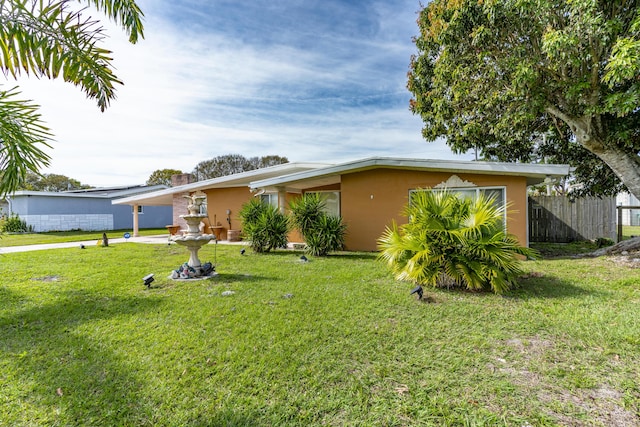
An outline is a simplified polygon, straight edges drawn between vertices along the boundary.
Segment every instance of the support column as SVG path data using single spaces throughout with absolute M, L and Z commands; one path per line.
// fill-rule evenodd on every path
M 285 187 L 277 187 L 278 193 L 278 207 L 281 213 L 285 215 L 286 204 L 287 206 L 286 199 L 286 191 Z
M 139 235 L 139 222 L 138 209 L 138 205 L 134 203 L 133 208 L 133 237 L 138 237 Z

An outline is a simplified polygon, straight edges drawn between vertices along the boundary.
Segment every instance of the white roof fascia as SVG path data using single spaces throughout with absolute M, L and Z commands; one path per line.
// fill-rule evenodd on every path
M 442 171 L 458 173 L 474 173 L 500 175 L 525 176 L 533 178 L 560 177 L 568 175 L 569 171 L 569 165 L 484 162 L 472 161 L 416 159 L 380 157 L 374 157 L 331 166 L 324 168 L 296 173 L 289 175 L 251 182 L 251 189 L 258 189 L 272 187 L 285 186 L 290 183 L 331 175 L 335 175 L 380 167 L 403 169 L 413 169 L 435 171 Z

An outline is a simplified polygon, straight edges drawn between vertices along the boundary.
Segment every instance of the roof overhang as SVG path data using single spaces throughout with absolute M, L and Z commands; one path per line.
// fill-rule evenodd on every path
M 173 196 L 176 194 L 200 192 L 207 190 L 218 188 L 249 187 L 251 182 L 258 180 L 271 179 L 301 172 L 330 166 L 330 164 L 322 163 L 288 163 L 215 178 L 174 187 L 163 190 L 148 193 L 114 200 L 112 204 L 118 204 L 152 206 L 156 206 L 160 205 L 169 206 L 173 205 Z
M 95 188 L 79 190 L 55 192 L 24 190 L 16 191 L 9 196 L 10 198 L 29 197 L 40 197 L 75 198 L 80 199 L 84 198 L 99 199 L 113 199 L 125 197 L 131 197 L 140 196 L 154 192 L 162 191 L 168 187 L 164 185 L 156 185 L 152 186 L 115 187 L 111 188 Z
M 283 188 L 291 192 L 299 192 L 305 189 L 339 183 L 342 175 L 357 172 L 379 168 L 413 170 L 432 172 L 464 173 L 512 176 L 521 176 L 527 178 L 527 185 L 534 185 L 542 183 L 547 179 L 561 178 L 569 174 L 569 165 L 541 164 L 509 163 L 468 161 L 415 159 L 380 157 L 374 157 L 330 166 L 319 169 L 304 171 L 298 173 L 253 181 L 250 185 L 253 190 L 266 190 Z

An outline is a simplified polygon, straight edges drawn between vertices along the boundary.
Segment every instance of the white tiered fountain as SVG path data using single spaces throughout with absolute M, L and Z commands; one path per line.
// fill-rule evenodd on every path
M 207 196 L 185 195 L 190 201 L 187 206 L 188 214 L 179 216 L 187 223 L 187 230 L 183 230 L 183 234 L 173 236 L 169 239 L 178 244 L 186 247 L 190 253 L 190 257 L 187 264 L 189 268 L 182 272 L 182 268 L 173 273 L 178 273 L 178 277 L 173 278 L 193 279 L 210 277 L 216 274 L 213 269 L 203 268 L 200 260 L 198 257 L 198 252 L 203 245 L 207 244 L 211 240 L 216 238 L 211 234 L 203 234 L 200 230 L 199 226 L 202 219 L 208 216 L 200 213 L 200 207 Z

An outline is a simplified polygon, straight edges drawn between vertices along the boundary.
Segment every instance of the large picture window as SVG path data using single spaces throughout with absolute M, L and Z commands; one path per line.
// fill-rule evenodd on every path
M 506 204 L 506 187 L 494 187 L 453 188 L 448 188 L 445 190 L 458 195 L 459 197 L 475 199 L 478 195 L 483 194 L 488 197 L 494 197 L 495 204 L 499 207 L 505 208 Z M 444 191 L 440 189 L 427 190 L 423 189 L 416 189 L 414 190 L 410 190 L 409 199 L 409 203 L 411 203 L 412 195 L 413 194 L 420 191 Z M 504 209 L 504 214 L 503 223 L 506 227 L 506 209 Z
M 325 202 L 325 206 L 324 211 L 329 215 L 339 217 L 340 215 L 340 192 L 336 191 L 320 191 L 322 192 L 315 192 L 320 195 L 321 199 Z

